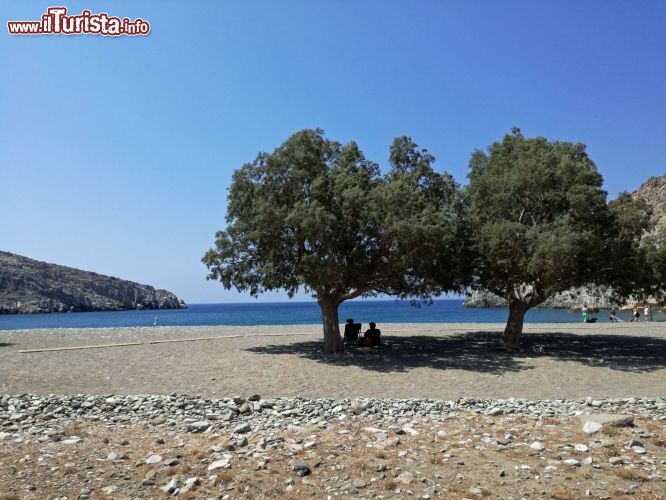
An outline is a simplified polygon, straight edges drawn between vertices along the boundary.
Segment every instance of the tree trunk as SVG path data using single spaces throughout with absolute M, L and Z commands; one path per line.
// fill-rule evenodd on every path
M 524 317 L 529 307 L 523 302 L 515 299 L 510 301 L 509 306 L 509 315 L 502 339 L 504 346 L 508 348 L 518 348 L 520 344 L 523 329 Z
M 325 351 L 329 354 L 338 353 L 342 351 L 342 341 L 340 335 L 338 308 L 339 305 L 338 300 L 330 298 L 322 298 L 318 300 L 322 313 Z

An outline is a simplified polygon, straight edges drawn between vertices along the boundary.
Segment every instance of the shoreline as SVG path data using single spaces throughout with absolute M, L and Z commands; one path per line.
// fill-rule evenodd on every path
M 173 329 L 201 329 L 234 328 L 238 329 L 257 328 L 265 329 L 274 328 L 286 328 L 290 327 L 301 328 L 320 329 L 323 333 L 323 326 L 319 323 L 296 323 L 294 324 L 264 324 L 242 325 L 153 325 L 119 326 L 69 327 L 45 327 L 0 329 L 0 338 L 5 333 L 59 332 L 101 331 L 105 332 L 119 330 L 167 331 Z M 525 322 L 523 331 L 544 328 L 548 329 L 555 328 L 560 326 L 567 329 L 580 329 L 607 328 L 611 329 L 626 328 L 642 328 L 663 326 L 666 330 L 666 320 L 654 320 L 649 322 L 643 321 L 635 323 L 629 321 L 584 323 L 582 321 L 568 322 Z M 382 332 L 403 331 L 408 331 L 399 327 L 406 326 L 410 327 L 423 326 L 430 326 L 426 330 L 452 329 L 479 328 L 504 329 L 506 322 L 417 322 L 412 321 L 400 322 L 393 321 L 385 323 L 392 329 L 381 328 Z M 344 329 L 344 323 L 340 323 L 341 335 Z M 418 330 L 418 328 L 410 328 L 409 331 Z

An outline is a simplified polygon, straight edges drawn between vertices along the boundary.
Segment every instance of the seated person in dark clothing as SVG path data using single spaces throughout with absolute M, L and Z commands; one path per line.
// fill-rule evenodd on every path
M 376 323 L 370 321 L 369 326 L 371 327 L 364 333 L 363 340 L 364 340 L 363 345 L 371 347 L 380 347 L 380 339 L 381 331 L 376 328 Z
M 354 323 L 354 320 L 351 318 L 347 318 L 344 331 L 344 340 L 345 344 L 350 345 L 354 345 L 358 343 L 358 338 L 362 325 L 359 323 Z

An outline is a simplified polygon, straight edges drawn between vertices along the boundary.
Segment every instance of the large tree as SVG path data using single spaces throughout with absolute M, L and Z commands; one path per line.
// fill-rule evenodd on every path
M 582 144 L 549 141 L 543 137 L 525 138 L 518 128 L 501 141 L 492 144 L 487 152 L 475 151 L 470 161 L 469 184 L 466 189 L 469 205 L 468 227 L 472 238 L 477 285 L 505 298 L 509 304 L 509 315 L 503 336 L 504 346 L 517 348 L 521 338 L 525 313 L 555 293 L 591 283 L 608 283 L 617 273 L 614 265 L 608 265 L 608 248 L 618 249 L 612 240 L 614 219 L 606 202 L 606 194 L 602 189 L 602 177 Z
M 345 300 L 382 293 L 404 297 L 428 297 L 446 290 L 459 289 L 463 282 L 457 262 L 459 258 L 461 206 L 455 183 L 449 175 L 436 173 L 432 167 L 434 158 L 406 137 L 395 139 L 390 152 L 391 171 L 382 178 L 377 164 L 367 160 L 354 142 L 343 145 L 325 138 L 321 130 L 303 130 L 293 135 L 270 154 L 261 152 L 254 161 L 235 171 L 229 193 L 226 230 L 217 232 L 215 246 L 204 255 L 203 262 L 210 268 L 209 279 L 219 280 L 228 289 L 233 287 L 256 296 L 267 290 L 283 289 L 291 298 L 301 288 L 313 295 L 322 310 L 325 349 L 329 354 L 341 350 L 338 307 Z

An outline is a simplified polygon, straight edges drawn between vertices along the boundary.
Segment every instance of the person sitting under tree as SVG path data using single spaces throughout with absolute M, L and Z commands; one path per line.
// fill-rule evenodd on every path
M 381 331 L 376 328 L 376 323 L 370 321 L 369 325 L 370 329 L 366 330 L 363 337 L 364 342 L 362 343 L 366 346 L 371 347 L 380 347 L 380 339 Z

